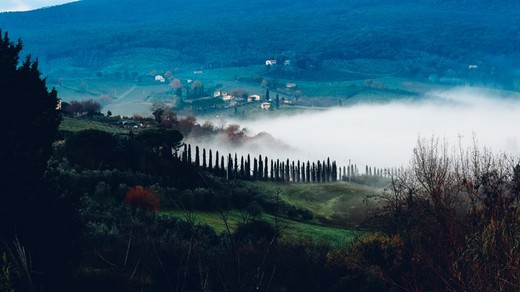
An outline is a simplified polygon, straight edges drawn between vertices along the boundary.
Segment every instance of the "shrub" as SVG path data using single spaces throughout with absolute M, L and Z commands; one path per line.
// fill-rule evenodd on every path
M 149 211 L 159 211 L 159 198 L 157 194 L 153 191 L 147 188 L 140 186 L 135 186 L 128 191 L 125 198 L 125 203 L 133 207 Z

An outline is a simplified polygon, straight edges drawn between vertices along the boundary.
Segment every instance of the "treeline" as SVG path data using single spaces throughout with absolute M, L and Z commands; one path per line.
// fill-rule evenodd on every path
M 327 160 L 312 162 L 297 161 L 274 159 L 270 159 L 266 156 L 261 155 L 252 158 L 249 154 L 245 157 L 230 153 L 223 155 L 217 151 L 202 149 L 202 152 L 199 146 L 195 146 L 193 155 L 191 144 L 185 144 L 180 154 L 176 153 L 179 159 L 186 164 L 191 164 L 204 170 L 210 171 L 216 175 L 230 179 L 257 180 L 291 182 L 307 182 L 311 183 L 330 182 L 334 182 L 338 181 L 338 169 L 336 161 Z

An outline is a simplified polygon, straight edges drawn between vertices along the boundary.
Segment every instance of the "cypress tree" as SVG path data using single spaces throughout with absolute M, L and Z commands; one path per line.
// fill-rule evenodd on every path
M 229 152 L 228 157 L 228 161 L 227 174 L 227 178 L 229 178 L 227 179 L 234 178 L 233 173 L 233 160 L 231 155 Z
M 206 159 L 206 150 L 207 149 L 203 148 L 202 159 L 202 168 L 205 170 L 207 168 Z
M 300 160 L 297 161 L 297 166 L 296 173 L 297 171 L 296 180 L 298 182 L 300 182 L 301 178 L 300 165 Z
M 296 172 L 295 163 L 293 160 L 291 163 L 291 178 L 294 183 L 296 180 Z
M 285 181 L 285 165 L 283 164 L 286 164 L 282 161 L 280 165 L 280 179 L 281 181 Z
M 184 144 L 182 156 L 182 159 L 183 163 L 187 164 L 188 162 L 187 163 L 188 159 L 188 155 L 187 144 Z
M 269 179 L 268 172 L 268 159 L 266 156 L 265 158 L 264 170 L 264 174 L 263 176 L 264 180 L 268 180 Z
M 275 179 L 277 182 L 280 178 L 280 163 L 279 159 L 277 159 L 275 167 Z
M 219 153 L 220 152 L 216 151 L 216 155 L 215 155 L 216 157 L 214 170 L 217 175 L 220 171 L 219 166 Z
M 277 110 L 278 108 L 279 110 L 280 104 L 280 99 L 278 93 L 276 96 L 276 101 L 275 102 Z
M 196 167 L 200 167 L 200 161 L 199 152 L 199 148 L 200 147 L 196 146 L 195 151 L 195 165 Z
M 313 161 L 312 165 L 311 174 L 311 180 L 312 182 L 316 182 L 316 166 Z
M 258 163 L 257 158 L 254 158 L 253 161 L 253 180 L 257 180 L 258 178 Z
M 268 101 L 270 100 L 270 92 L 268 87 L 266 90 L 265 96 L 265 100 Z
M 212 151 L 210 148 L 209 153 L 209 157 L 208 161 L 209 163 L 208 168 L 210 171 L 213 170 L 212 159 Z
M 264 172 L 263 169 L 263 160 L 261 155 L 259 155 L 258 164 L 258 178 L 256 179 L 262 180 Z
M 250 179 L 251 175 L 251 164 L 250 155 L 248 154 L 246 162 L 245 177 L 246 179 Z
M 286 160 L 285 169 L 285 179 L 286 181 L 290 181 L 290 163 L 289 159 Z
M 270 164 L 270 179 L 273 180 L 275 179 L 274 161 L 274 160 L 271 159 Z

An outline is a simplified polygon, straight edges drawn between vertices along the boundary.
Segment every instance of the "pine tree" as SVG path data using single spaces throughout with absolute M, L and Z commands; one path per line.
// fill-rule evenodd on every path
M 268 101 L 270 100 L 270 95 L 269 88 L 267 88 L 266 91 L 265 96 L 265 100 Z
M 276 96 L 275 105 L 278 110 L 280 106 L 280 99 L 278 93 Z

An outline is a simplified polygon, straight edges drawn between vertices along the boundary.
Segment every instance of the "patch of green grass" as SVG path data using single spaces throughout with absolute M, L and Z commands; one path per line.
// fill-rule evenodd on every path
M 306 241 L 323 242 L 337 246 L 346 244 L 352 241 L 363 232 L 352 229 L 329 226 L 305 222 L 300 222 L 282 218 L 277 218 L 273 215 L 264 213 L 260 218 L 273 224 L 277 223 L 281 228 L 282 232 L 282 240 L 293 241 Z M 184 219 L 190 218 L 194 219 L 195 224 L 206 224 L 214 228 L 217 233 L 228 232 L 221 213 L 217 212 L 206 212 L 196 211 L 190 212 L 175 210 L 161 212 L 163 216 L 171 216 Z M 236 209 L 227 213 L 229 230 L 232 232 L 237 228 L 240 223 L 244 222 L 244 214 Z
M 302 183 L 296 183 L 292 184 L 284 183 L 262 182 L 254 182 L 267 194 L 273 195 L 279 192 L 282 200 L 297 207 L 309 210 L 313 213 L 319 223 L 330 225 L 350 226 L 357 227 L 366 219 L 367 211 L 373 207 L 374 202 L 367 200 L 367 196 L 381 191 L 380 189 L 356 184 L 339 182 L 335 183 L 322 183 L 318 184 Z
M 79 119 L 67 117 L 64 117 L 60 125 L 59 130 L 74 132 L 91 129 L 104 131 L 112 133 L 128 133 L 129 130 L 113 125 L 111 125 L 97 121 L 88 120 L 84 119 Z

